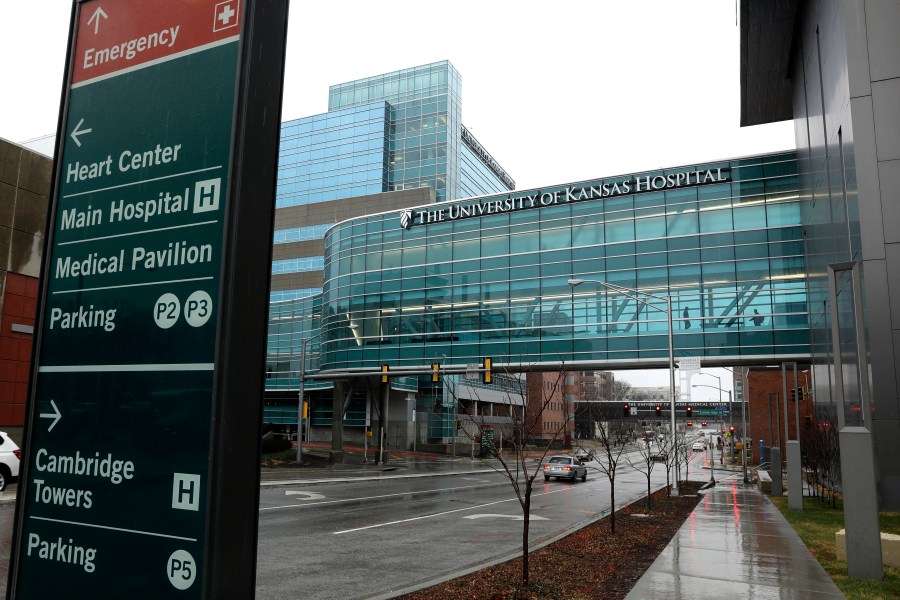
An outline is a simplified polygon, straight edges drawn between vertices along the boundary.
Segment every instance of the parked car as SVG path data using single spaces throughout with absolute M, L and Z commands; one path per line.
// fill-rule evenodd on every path
M 651 451 L 650 456 L 650 461 L 666 462 L 667 458 L 666 452 L 659 450 Z
M 699 441 L 693 443 L 692 448 L 693 452 L 701 452 L 706 450 L 706 446 L 705 442 Z
M 584 482 L 587 477 L 587 468 L 575 457 L 570 455 L 568 456 L 554 456 L 550 458 L 543 468 L 544 476 L 545 481 L 549 481 L 551 477 L 570 479 L 572 482 L 579 478 Z
M 21 452 L 17 444 L 10 439 L 6 432 L 0 432 L 0 491 L 4 491 L 9 484 L 17 481 L 19 473 Z

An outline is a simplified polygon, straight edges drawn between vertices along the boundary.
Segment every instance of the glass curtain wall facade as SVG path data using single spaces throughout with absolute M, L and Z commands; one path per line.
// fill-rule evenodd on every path
M 322 369 L 419 367 L 444 357 L 448 364 L 480 363 L 483 357 L 526 368 L 584 364 L 594 368 L 668 365 L 668 327 L 664 301 L 646 298 L 651 307 L 591 282 L 572 288 L 569 278 L 592 279 L 661 296 L 672 294 L 675 356 L 703 356 L 709 363 L 764 362 L 770 359 L 809 356 L 809 337 L 801 214 L 795 154 L 783 153 L 664 170 L 466 200 L 399 213 L 387 213 L 341 222 L 326 234 Z
M 387 190 L 407 189 L 413 187 L 429 186 L 435 189 L 437 202 L 495 192 L 516 187 L 502 170 L 487 168 L 485 159 L 477 156 L 463 139 L 463 126 L 461 120 L 461 77 L 448 60 L 331 86 L 329 93 L 329 111 L 348 110 L 377 100 L 387 102 L 389 127 L 387 142 Z
M 275 208 L 281 208 L 382 192 L 387 190 L 387 152 L 389 125 L 389 107 L 386 102 L 380 101 L 282 123 L 279 150 L 279 165 Z
M 801 193 L 805 198 L 803 216 L 806 244 L 812 355 L 811 359 L 815 422 L 824 427 L 840 428 L 841 417 L 847 427 L 866 427 L 872 434 L 880 510 L 900 510 L 900 379 L 900 232 L 900 96 L 900 71 L 896 32 L 900 26 L 900 5 L 895 2 L 853 3 L 825 0 L 775 5 L 764 0 L 740 0 L 741 123 L 746 126 L 793 119 Z M 858 273 L 860 298 L 855 299 L 850 272 L 851 265 Z M 833 294 L 829 287 L 829 266 L 838 267 Z
M 461 122 L 461 76 L 448 60 L 331 86 L 329 90 L 328 112 L 282 123 L 276 203 L 275 254 L 279 256 L 272 262 L 273 282 L 281 278 L 270 293 L 271 310 L 267 383 L 267 402 L 275 392 L 297 389 L 300 342 L 310 331 L 307 326 L 314 303 L 308 299 L 322 292 L 321 276 L 323 265 L 321 245 L 325 232 L 337 219 L 397 207 L 394 203 L 375 210 L 362 205 L 387 200 L 383 192 L 429 187 L 435 190 L 435 201 L 493 193 L 515 188 L 512 180 Z M 281 394 L 285 410 L 294 414 L 283 418 L 296 420 L 296 407 Z M 398 387 L 415 390 L 415 384 L 395 382 Z M 282 284 L 286 276 L 298 274 L 289 286 Z M 278 222 L 291 224 L 290 228 L 278 227 Z

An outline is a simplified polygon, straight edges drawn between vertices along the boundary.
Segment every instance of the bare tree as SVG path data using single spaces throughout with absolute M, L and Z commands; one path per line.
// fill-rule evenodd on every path
M 651 503 L 651 474 L 656 464 L 651 440 L 639 440 L 637 445 L 638 449 L 637 455 L 628 454 L 628 458 L 629 464 L 635 469 L 645 475 L 647 482 L 647 495 L 646 497 L 647 511 L 650 512 L 652 508 Z
M 558 415 L 560 411 L 556 404 L 565 405 L 563 386 L 565 371 L 560 371 L 547 378 L 543 373 L 533 374 L 540 377 L 540 386 L 531 385 L 532 397 L 528 395 L 529 389 L 527 378 L 524 386 L 519 378 L 520 386 L 517 391 L 509 392 L 509 396 L 518 395 L 526 400 L 516 411 L 511 398 L 510 402 L 512 421 L 509 435 L 502 451 L 492 443 L 482 443 L 482 458 L 496 459 L 486 464 L 508 479 L 519 503 L 523 515 L 522 538 L 522 583 L 526 588 L 529 584 L 529 536 L 531 499 L 536 478 L 543 474 L 543 463 L 551 449 L 559 445 L 574 419 L 574 410 L 562 409 L 563 417 L 546 419 L 547 415 Z M 453 400 L 458 406 L 460 414 L 467 414 L 478 438 L 484 439 L 490 427 L 483 416 L 473 413 L 467 405 L 460 401 L 452 384 L 450 388 Z
M 617 469 L 623 455 L 625 447 L 621 432 L 613 430 L 612 423 L 604 409 L 597 407 L 595 416 L 600 425 L 597 431 L 597 442 L 600 446 L 593 449 L 585 448 L 582 441 L 579 445 L 593 456 L 599 469 L 607 478 L 610 484 L 610 525 L 611 533 L 615 534 L 615 514 L 616 510 L 615 497 L 615 481 Z
M 684 480 L 687 480 L 690 460 L 693 454 L 692 446 L 694 442 L 698 440 L 699 436 L 692 431 L 684 430 L 676 433 L 676 437 L 674 457 L 674 462 L 676 469 L 676 477 L 680 472 L 682 465 L 685 471 L 685 476 Z
M 831 501 L 831 507 L 836 509 L 836 488 L 841 475 L 840 458 L 840 450 L 839 435 L 837 429 L 837 424 L 833 418 L 819 423 L 820 447 L 823 478 L 830 493 Z
M 657 453 L 652 458 L 657 457 L 662 462 L 666 472 L 666 477 L 667 495 L 671 498 L 671 485 L 672 471 L 678 463 L 678 441 L 669 434 L 660 438 Z
M 634 389 L 631 383 L 625 380 L 615 379 L 612 384 L 611 389 L 611 400 L 615 402 L 623 402 L 629 400 L 631 400 L 634 394 Z

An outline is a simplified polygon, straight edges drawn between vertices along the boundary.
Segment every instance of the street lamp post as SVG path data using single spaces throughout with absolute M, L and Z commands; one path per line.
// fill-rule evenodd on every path
M 323 332 L 321 331 L 301 340 L 298 393 L 297 440 L 297 450 L 296 459 L 298 463 L 302 463 L 303 452 L 302 449 L 302 442 L 304 418 L 303 412 L 305 387 L 307 344 L 312 340 L 320 336 Z
M 659 296 L 642 291 L 611 284 L 600 280 L 571 278 L 567 282 L 573 288 L 585 282 L 597 284 L 611 290 L 619 292 L 650 308 L 665 312 L 667 316 L 670 383 L 670 407 L 671 447 L 673 452 L 677 445 L 675 381 L 673 324 L 672 309 L 672 298 L 671 293 L 664 297 Z M 642 294 L 651 298 L 666 302 L 666 308 L 662 309 L 631 294 Z M 679 497 L 678 478 L 677 474 L 673 481 L 671 495 Z
M 712 452 L 712 448 L 714 444 L 711 440 L 710 447 L 711 454 L 710 467 L 710 483 L 715 485 L 714 472 L 714 455 Z M 720 395 L 720 399 L 719 401 L 721 406 L 721 392 L 726 391 L 729 395 L 729 399 L 731 392 L 728 390 L 724 390 L 720 387 L 703 384 L 693 384 L 692 388 L 704 387 L 719 390 Z M 720 379 L 719 377 L 708 373 L 702 373 L 700 374 L 712 376 Z
M 719 397 L 719 410 L 721 410 L 722 404 L 722 392 L 727 390 L 723 390 L 721 387 L 722 384 L 721 377 L 710 373 L 702 373 L 702 372 L 697 375 L 705 375 L 717 378 L 718 383 Z M 729 395 L 729 402 L 730 424 L 733 425 L 733 410 L 731 399 L 731 394 L 728 390 Z M 722 413 L 720 412 L 720 417 L 721 429 L 724 430 L 724 419 L 721 415 Z M 733 458 L 733 452 L 732 454 L 732 460 Z
M 746 429 L 746 414 L 742 405 L 742 417 L 743 421 L 742 438 L 743 445 L 742 452 L 742 458 L 743 480 L 744 484 L 749 483 L 749 479 L 747 474 L 746 453 L 746 437 L 745 433 Z M 729 407 L 732 408 L 733 397 L 731 390 L 725 390 L 720 387 L 702 384 L 693 384 L 692 388 L 701 387 L 706 387 L 719 390 L 720 394 L 720 403 L 721 401 L 721 393 L 724 391 L 729 395 Z M 717 376 L 707 373 L 703 373 L 701 374 L 717 377 Z M 711 471 L 711 481 L 714 481 L 713 478 Z
M 297 452 L 296 459 L 298 464 L 302 464 L 303 453 L 302 446 L 303 419 L 304 389 L 306 358 L 306 348 L 308 341 L 312 338 L 305 338 L 301 340 L 301 350 L 300 357 L 298 407 L 298 412 L 297 421 L 298 425 L 297 434 Z

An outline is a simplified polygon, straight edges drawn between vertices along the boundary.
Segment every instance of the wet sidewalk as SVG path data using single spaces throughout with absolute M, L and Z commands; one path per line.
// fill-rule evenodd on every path
M 665 598 L 706 599 L 736 598 L 771 599 L 840 599 L 845 598 L 775 506 L 755 488 L 737 483 L 720 484 L 706 491 L 697 507 L 681 527 L 676 535 L 627 596 L 625 600 L 644 600 Z

